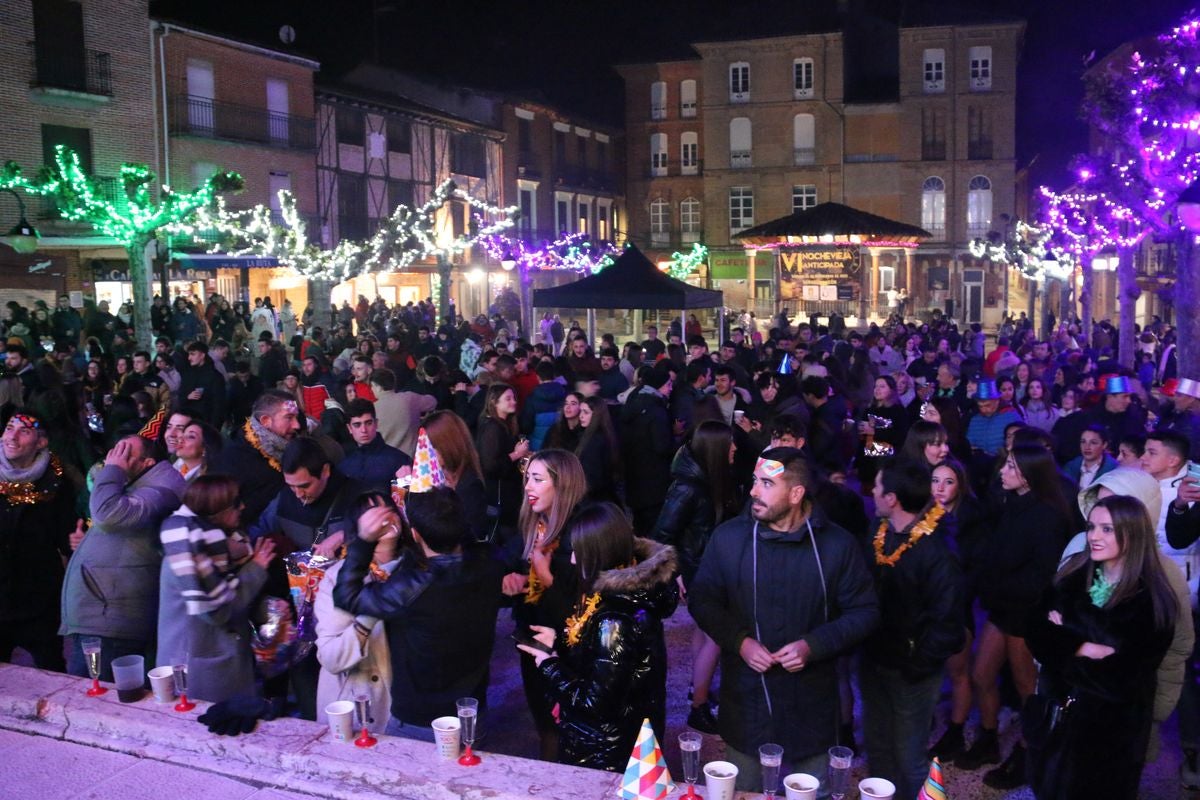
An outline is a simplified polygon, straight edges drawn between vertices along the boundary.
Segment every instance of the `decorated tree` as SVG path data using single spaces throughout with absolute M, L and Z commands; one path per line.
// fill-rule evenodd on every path
M 222 192 L 238 191 L 244 186 L 241 176 L 233 172 L 219 172 L 193 192 L 176 192 L 165 186 L 161 187 L 157 202 L 153 196 L 155 174 L 143 164 L 123 164 L 119 170 L 123 196 L 114 202 L 104 195 L 95 178 L 85 173 L 75 152 L 59 144 L 56 148 L 54 164 L 43 167 L 34 178 L 26 177 L 16 162 L 8 161 L 0 172 L 0 187 L 21 190 L 29 194 L 55 197 L 59 214 L 65 219 L 88 224 L 97 232 L 120 242 L 126 248 L 134 300 L 134 324 L 137 341 L 141 349 L 150 349 L 153 336 L 150 315 L 151 299 L 151 272 L 148 246 L 158 232 L 190 221 L 210 207 Z
M 1047 224 L 1036 224 L 1018 220 L 1007 236 L 992 230 L 986 238 L 977 238 L 968 244 L 969 252 L 977 258 L 985 258 L 992 262 L 1019 269 L 1025 278 L 1041 287 L 1043 292 L 1043 307 L 1045 310 L 1045 288 L 1049 279 L 1058 280 L 1063 283 L 1063 295 L 1067 290 L 1067 283 L 1072 272 L 1070 268 L 1073 262 L 1068 254 L 1054 248 L 1051 243 L 1054 230 Z M 1034 293 L 1030 290 L 1030 315 L 1032 318 Z
M 1127 210 L 1120 229 L 1124 237 L 1143 236 L 1150 231 L 1176 238 L 1180 252 L 1189 256 L 1177 269 L 1174 302 L 1178 330 L 1180 374 L 1191 377 L 1200 375 L 1200 278 L 1197 274 L 1195 237 L 1180 226 L 1174 209 L 1181 193 L 1200 176 L 1200 40 L 1200 19 L 1193 14 L 1168 32 L 1127 53 L 1120 52 L 1087 77 L 1084 116 L 1107 141 L 1107 151 L 1113 156 L 1105 193 L 1117 205 Z M 1133 278 L 1132 258 L 1121 251 L 1122 272 Z M 1121 307 L 1132 305 L 1123 286 Z M 1132 339 L 1132 316 L 1126 337 Z

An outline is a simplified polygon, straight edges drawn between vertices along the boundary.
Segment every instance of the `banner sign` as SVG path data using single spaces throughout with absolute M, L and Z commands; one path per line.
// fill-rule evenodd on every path
M 777 252 L 779 276 L 779 300 L 825 301 L 854 300 L 859 296 L 861 281 L 859 247 L 809 247 L 794 249 L 780 248 Z

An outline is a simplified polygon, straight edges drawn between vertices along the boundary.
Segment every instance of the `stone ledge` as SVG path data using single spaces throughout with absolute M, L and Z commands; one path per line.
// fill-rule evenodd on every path
M 365 750 L 332 741 L 326 726 L 291 718 L 261 723 L 252 734 L 234 737 L 215 736 L 194 721 L 208 704 L 200 703 L 195 711 L 182 715 L 148 697 L 134 704 L 120 704 L 114 691 L 95 699 L 84 694 L 90 681 L 15 665 L 0 665 L 0 727 L 204 770 L 273 787 L 346 800 L 365 798 L 411 798 L 422 800 L 515 800 L 532 797 L 568 797 L 585 800 L 615 797 L 619 786 L 619 775 L 508 756 L 483 754 L 483 764 L 470 769 L 436 759 L 434 745 L 381 735 L 378 746 Z

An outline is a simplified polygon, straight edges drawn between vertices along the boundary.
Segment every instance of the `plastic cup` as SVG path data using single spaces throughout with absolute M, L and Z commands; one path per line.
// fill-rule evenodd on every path
M 354 702 L 347 700 L 339 700 L 328 704 L 325 709 L 332 738 L 337 742 L 346 743 L 350 742 L 354 739 L 353 718 L 355 707 Z
M 820 783 L 819 779 L 812 775 L 804 773 L 793 773 L 785 777 L 783 783 L 787 800 L 815 800 Z
M 440 759 L 453 761 L 458 759 L 460 755 L 460 738 L 461 724 L 457 716 L 443 716 L 433 720 L 432 723 L 438 755 Z
M 706 800 L 733 800 L 738 772 L 737 766 L 729 762 L 723 761 L 713 761 L 705 765 L 703 769 L 706 788 L 705 796 Z
M 735 424 L 740 424 L 743 419 L 744 419 L 745 413 L 743 410 L 735 410 L 733 413 L 733 420 Z
M 119 700 L 124 703 L 131 703 L 141 699 L 144 694 L 145 673 L 144 658 L 140 655 L 128 655 L 117 658 L 112 661 L 112 669 Z
M 873 777 L 869 777 L 859 782 L 859 789 L 862 800 L 893 800 L 896 790 L 895 784 L 885 779 Z
M 150 670 L 147 674 L 155 701 L 160 704 L 172 704 L 175 698 L 174 685 L 174 671 L 172 666 L 162 666 Z

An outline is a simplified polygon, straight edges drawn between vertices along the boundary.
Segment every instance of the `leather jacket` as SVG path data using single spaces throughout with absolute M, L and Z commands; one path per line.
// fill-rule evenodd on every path
M 551 701 L 560 704 L 559 762 L 617 772 L 625 768 L 644 719 L 649 718 L 660 741 L 664 741 L 667 664 L 663 620 L 674 612 L 679 597 L 673 578 L 677 568 L 674 548 L 644 539 L 635 539 L 635 565 L 601 572 L 593 587 L 601 598 L 595 611 L 580 629 L 578 644 L 557 643 L 558 654 L 543 661 L 540 667 Z
M 689 586 L 699 566 L 700 560 L 717 521 L 707 477 L 691 453 L 688 446 L 684 445 L 677 451 L 671 466 L 671 483 L 652 535 L 655 540 L 676 547 L 684 584 Z

